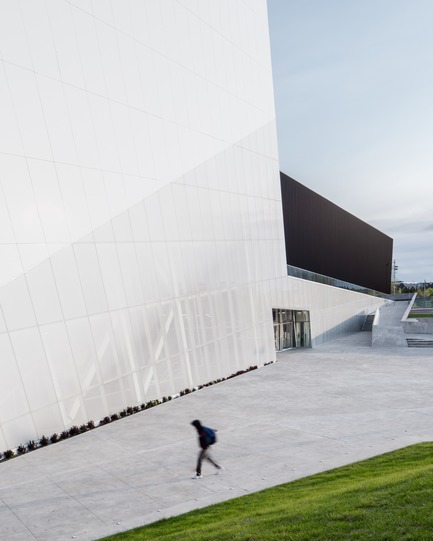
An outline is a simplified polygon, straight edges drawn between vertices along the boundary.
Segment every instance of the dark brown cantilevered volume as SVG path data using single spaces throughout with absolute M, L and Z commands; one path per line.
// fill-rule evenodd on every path
M 334 204 L 281 172 L 280 174 L 287 264 L 384 293 L 390 293 L 392 260 L 393 239 Z

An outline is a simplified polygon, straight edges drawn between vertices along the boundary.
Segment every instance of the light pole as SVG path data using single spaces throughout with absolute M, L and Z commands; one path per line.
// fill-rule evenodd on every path
M 393 294 L 395 294 L 396 284 L 396 271 L 398 270 L 398 266 L 396 264 L 396 259 L 393 260 L 392 274 L 393 272 L 392 289 Z

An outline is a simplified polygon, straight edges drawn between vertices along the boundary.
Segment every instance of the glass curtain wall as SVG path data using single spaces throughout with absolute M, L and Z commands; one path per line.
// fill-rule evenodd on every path
M 287 309 L 273 309 L 273 317 L 274 333 L 275 347 L 276 351 L 280 351 L 296 347 L 311 347 L 310 319 L 309 315 L 309 311 L 302 311 Z

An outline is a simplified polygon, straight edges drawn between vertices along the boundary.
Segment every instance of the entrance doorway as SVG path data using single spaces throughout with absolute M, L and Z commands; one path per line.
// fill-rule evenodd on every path
M 275 347 L 276 351 L 280 351 L 296 347 L 311 347 L 310 319 L 309 315 L 309 311 L 302 311 L 286 309 L 273 309 L 273 317 L 274 333 Z

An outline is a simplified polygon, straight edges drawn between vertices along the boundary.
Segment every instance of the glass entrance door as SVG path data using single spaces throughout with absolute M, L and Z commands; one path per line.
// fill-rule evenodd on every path
M 309 311 L 295 311 L 295 327 L 296 343 L 296 347 L 311 347 L 310 325 L 309 318 Z
M 274 338 L 276 352 L 295 347 L 311 347 L 309 311 L 296 311 L 288 309 L 273 309 Z

